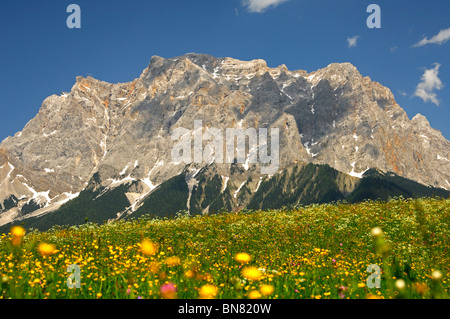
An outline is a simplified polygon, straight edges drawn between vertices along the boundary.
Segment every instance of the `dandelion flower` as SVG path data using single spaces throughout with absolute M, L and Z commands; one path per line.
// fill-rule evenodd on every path
M 16 237 L 23 237 L 25 234 L 25 229 L 23 227 L 19 226 L 13 226 L 11 229 L 11 234 Z
M 97 298 L 101 298 L 102 297 L 102 293 L 98 292 L 100 293 L 97 293 L 96 297 L 97 295 Z
M 52 244 L 42 243 L 38 245 L 38 251 L 44 256 L 48 256 L 52 255 L 55 251 L 56 249 L 55 245 Z
M 256 290 L 253 290 L 249 292 L 248 297 L 250 299 L 257 299 L 261 298 L 261 294 L 260 292 Z
M 23 236 L 25 235 L 25 229 L 20 226 L 14 226 L 11 228 L 11 232 L 12 236 L 11 241 L 12 245 L 17 246 L 21 244 Z
M 273 293 L 274 291 L 274 287 L 271 285 L 270 285 L 265 284 L 260 287 L 260 291 L 262 295 L 267 296 Z
M 146 255 L 153 255 L 157 253 L 157 246 L 147 239 L 145 239 L 141 242 L 140 247 L 142 252 Z
M 181 264 L 181 262 L 180 258 L 176 256 L 174 256 L 166 258 L 165 262 L 167 266 L 171 267 L 173 266 L 177 266 Z
M 199 291 L 199 297 L 202 299 L 212 299 L 216 297 L 217 295 L 218 289 L 216 286 L 209 284 L 205 284 L 207 285 L 202 286 Z
M 235 260 L 243 264 L 250 262 L 251 258 L 249 254 L 245 253 L 238 253 L 237 255 L 236 253 Z
M 154 274 L 158 272 L 160 268 L 160 264 L 157 262 L 150 262 L 148 265 L 148 270 L 152 273 Z
M 261 273 L 257 268 L 253 267 L 247 267 L 242 270 L 242 275 L 246 278 L 250 280 L 257 280 L 261 277 Z

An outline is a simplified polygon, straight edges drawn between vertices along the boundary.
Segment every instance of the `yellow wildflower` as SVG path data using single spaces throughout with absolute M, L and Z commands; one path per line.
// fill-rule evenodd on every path
M 42 243 L 38 245 L 38 251 L 44 256 L 48 256 L 52 255 L 55 251 L 56 249 L 55 245 L 52 244 Z
M 180 258 L 176 256 L 174 256 L 166 258 L 165 262 L 167 266 L 171 267 L 172 266 L 177 266 L 181 264 L 181 262 Z
M 23 227 L 19 226 L 13 226 L 11 229 L 11 234 L 16 237 L 23 237 L 25 234 L 25 229 Z
M 258 280 L 261 276 L 261 272 L 255 267 L 247 267 L 242 270 L 242 275 L 246 278 L 250 280 Z
M 156 245 L 151 242 L 150 240 L 146 239 L 145 239 L 141 242 L 140 247 L 142 252 L 147 255 L 152 255 L 156 254 L 158 250 Z
M 256 290 L 253 290 L 249 292 L 248 297 L 250 299 L 257 299 L 261 298 L 261 294 L 260 292 Z
M 243 264 L 246 263 L 250 262 L 251 258 L 249 254 L 245 253 L 238 253 L 237 255 L 236 253 L 235 260 Z
M 21 244 L 23 236 L 25 235 L 25 229 L 20 226 L 14 226 L 11 228 L 11 232 L 12 236 L 11 241 L 12 245 L 17 246 Z
M 267 296 L 273 293 L 274 291 L 274 287 L 271 285 L 270 285 L 265 284 L 260 287 L 260 291 L 262 295 Z
M 205 284 L 207 285 L 202 286 L 199 291 L 199 297 L 202 299 L 212 299 L 216 297 L 217 295 L 218 289 L 216 286 L 209 284 Z

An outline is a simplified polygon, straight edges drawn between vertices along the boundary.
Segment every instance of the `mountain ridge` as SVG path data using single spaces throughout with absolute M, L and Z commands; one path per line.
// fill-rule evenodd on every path
M 360 179 L 368 169 L 376 168 L 437 188 L 450 189 L 450 143 L 419 114 L 410 120 L 389 89 L 364 76 L 350 63 L 333 63 L 324 68 L 309 73 L 303 70 L 289 71 L 285 65 L 270 69 L 264 60 L 243 61 L 200 54 L 189 54 L 169 59 L 154 56 L 138 78 L 128 82 L 112 84 L 89 77 L 78 77 L 70 92 L 51 96 L 45 99 L 37 115 L 25 125 L 24 129 L 0 143 L 0 225 L 21 217 L 23 206 L 27 215 L 37 210 L 51 211 L 75 198 L 87 187 L 94 174 L 98 174 L 101 186 L 119 186 L 127 181 L 136 181 L 139 185 L 136 191 L 127 195 L 131 207 L 167 180 L 180 174 L 185 168 L 184 163 L 173 163 L 169 154 L 175 143 L 171 138 L 171 132 L 179 126 L 192 131 L 194 119 L 202 120 L 205 127 L 228 128 L 236 127 L 275 128 L 280 129 L 280 168 L 300 162 L 328 165 L 338 171 Z M 261 167 L 258 163 L 249 165 L 246 161 L 241 176 L 231 183 L 234 193 L 250 177 L 257 179 L 257 172 L 249 167 Z M 230 177 L 230 164 L 218 163 L 218 175 Z M 232 196 L 233 207 L 238 205 Z
M 284 168 L 274 175 L 262 177 L 257 181 L 250 178 L 240 185 L 239 192 L 235 191 L 222 176 L 217 174 L 217 166 L 212 163 L 197 170 L 187 166 L 182 173 L 167 180 L 145 196 L 142 201 L 134 210 L 129 207 L 127 195 L 140 186 L 138 181 L 129 181 L 113 188 L 101 186 L 99 177 L 95 173 L 89 184 L 78 197 L 47 214 L 24 216 L 12 223 L 0 226 L 0 232 L 7 232 L 13 224 L 19 223 L 28 229 L 37 229 L 44 231 L 56 225 L 64 227 L 80 225 L 88 221 L 101 224 L 109 221 L 133 219 L 148 216 L 155 218 L 172 218 L 181 213 L 192 215 L 220 213 L 226 211 L 278 209 L 284 207 L 292 208 L 314 204 L 349 202 L 355 203 L 367 200 L 379 200 L 386 201 L 399 197 L 409 198 L 432 197 L 446 198 L 450 196 L 450 191 L 425 186 L 390 172 L 385 173 L 375 169 L 368 170 L 361 179 L 338 171 L 325 164 L 300 163 Z M 196 184 L 190 189 L 188 181 L 194 179 Z M 238 167 L 235 173 L 239 174 Z M 237 200 L 237 205 L 232 204 Z

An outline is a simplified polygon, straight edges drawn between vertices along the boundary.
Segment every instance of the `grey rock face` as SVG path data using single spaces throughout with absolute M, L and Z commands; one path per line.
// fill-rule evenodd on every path
M 153 56 L 149 65 L 133 82 L 112 84 L 89 78 L 78 77 L 70 93 L 50 96 L 43 102 L 38 114 L 22 130 L 0 143 L 0 225 L 23 218 L 46 213 L 75 197 L 86 187 L 93 174 L 97 172 L 102 186 L 112 188 L 131 181 L 141 181 L 127 196 L 130 202 L 130 210 L 137 209 L 140 201 L 160 184 L 183 171 L 187 164 L 172 162 L 171 152 L 176 142 L 170 136 L 176 128 L 194 129 L 194 120 L 202 120 L 203 132 L 209 127 L 219 128 L 225 132 L 225 128 L 278 128 L 280 133 L 280 169 L 297 162 L 325 164 L 357 178 L 370 168 L 394 172 L 401 176 L 432 186 L 450 189 L 450 143 L 419 114 L 410 120 L 389 89 L 361 74 L 350 63 L 332 64 L 311 74 L 301 70 L 289 71 L 284 65 L 270 69 L 264 60 L 243 61 L 198 54 L 188 54 L 180 57 L 169 59 Z M 242 168 L 240 176 L 232 172 L 230 163 L 216 163 L 217 172 L 226 180 L 232 176 L 227 185 L 231 195 L 251 176 L 256 189 L 260 165 L 247 162 L 236 164 Z M 41 208 L 24 216 L 21 208 L 33 203 Z M 202 163 L 197 169 L 210 163 Z M 236 198 L 234 205 L 240 204 Z

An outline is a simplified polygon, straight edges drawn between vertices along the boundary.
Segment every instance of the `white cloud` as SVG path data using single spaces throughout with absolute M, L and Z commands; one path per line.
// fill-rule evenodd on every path
M 401 90 L 398 90 L 398 93 L 403 96 L 407 96 L 408 95 L 405 91 Z
M 420 41 L 414 45 L 414 47 L 418 47 L 423 46 L 427 44 L 436 44 L 441 45 L 446 42 L 450 40 L 450 28 L 442 30 L 437 34 L 430 39 L 429 39 L 426 37 L 425 37 Z
M 250 12 L 256 13 L 260 13 L 264 12 L 267 8 L 271 7 L 275 7 L 282 3 L 289 1 L 290 0 L 243 0 L 242 2 L 245 7 L 247 7 Z
M 357 43 L 357 41 L 359 38 L 359 36 L 356 36 L 352 37 L 347 37 L 348 46 L 349 48 L 354 47 L 356 47 Z
M 417 86 L 415 91 L 414 96 L 420 97 L 424 102 L 431 102 L 435 104 L 435 105 L 439 105 L 440 101 L 437 98 L 437 94 L 432 91 L 442 89 L 443 85 L 441 81 L 438 76 L 440 65 L 439 63 L 435 63 L 433 68 L 429 69 L 425 69 L 425 71 L 422 76 L 421 81 Z

